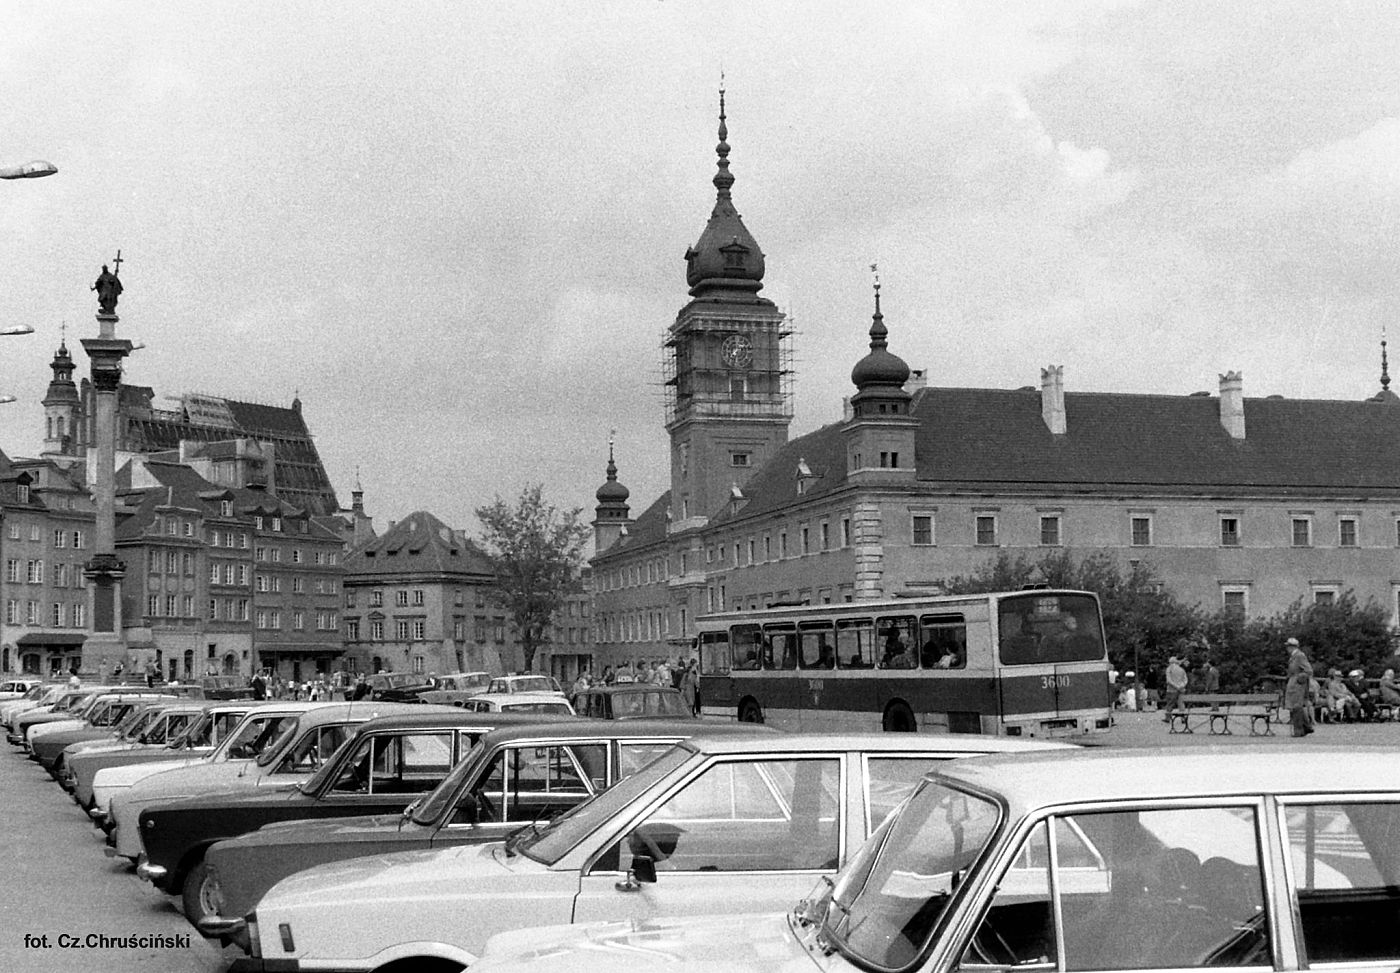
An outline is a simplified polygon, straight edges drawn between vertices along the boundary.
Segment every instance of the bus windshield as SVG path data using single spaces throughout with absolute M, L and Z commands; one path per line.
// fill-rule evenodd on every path
M 1091 595 L 1028 592 L 1005 597 L 999 601 L 998 622 L 1000 659 L 1003 665 L 1020 665 L 1096 661 L 1104 658 L 1106 650 L 1097 601 Z

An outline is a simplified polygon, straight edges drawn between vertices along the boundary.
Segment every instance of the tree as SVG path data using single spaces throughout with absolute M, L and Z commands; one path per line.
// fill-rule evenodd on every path
M 532 669 L 536 652 L 547 642 L 555 614 L 563 606 L 566 593 L 583 562 L 584 546 L 589 536 L 588 527 L 580 522 L 582 507 L 562 512 L 544 500 L 542 484 L 527 485 L 513 505 L 497 495 L 493 503 L 474 511 L 483 528 L 483 545 L 496 577 L 493 597 L 511 616 L 520 637 L 526 670 Z

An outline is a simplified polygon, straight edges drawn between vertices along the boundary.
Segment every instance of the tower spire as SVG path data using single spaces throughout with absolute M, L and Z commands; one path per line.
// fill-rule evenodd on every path
M 1388 391 L 1390 380 L 1388 373 L 1386 329 L 1383 325 L 1381 342 L 1382 362 L 1381 384 L 1383 391 Z
M 724 76 L 722 71 L 719 92 L 719 113 L 718 142 L 716 146 L 717 160 L 717 172 L 713 179 L 719 198 L 727 200 L 730 198 L 730 190 L 735 179 L 729 171 L 728 157 L 730 149 L 727 139 L 727 121 L 725 109 L 725 97 Z
M 870 332 L 871 341 L 870 346 L 873 351 L 886 349 L 888 332 L 883 320 L 880 301 L 880 291 L 881 287 L 878 268 L 878 264 L 872 262 L 870 266 L 873 276 L 874 310 Z

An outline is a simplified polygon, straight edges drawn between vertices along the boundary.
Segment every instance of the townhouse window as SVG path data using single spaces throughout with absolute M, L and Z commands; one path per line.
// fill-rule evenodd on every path
M 911 521 L 911 543 L 916 546 L 932 546 L 935 542 L 935 524 L 933 514 L 912 514 Z
M 187 575 L 193 575 L 195 566 L 194 554 L 186 552 L 182 554 L 181 558 L 182 574 Z
M 1358 542 L 1358 520 L 1353 517 L 1341 517 L 1338 522 L 1339 530 L 1339 547 L 1356 547 Z
M 383 622 L 378 620 L 372 620 L 370 628 L 371 630 L 371 640 L 376 641 L 382 641 L 384 637 L 383 628 Z
M 55 529 L 53 532 L 53 543 L 55 548 L 65 548 L 67 545 L 68 532 L 63 529 Z
M 68 587 L 68 570 L 69 566 L 65 563 L 59 563 L 54 566 L 54 584 L 58 587 Z
M 280 593 L 281 589 L 281 577 L 275 575 L 270 578 L 271 586 L 271 591 L 275 593 Z
M 12 540 L 19 540 L 21 535 L 20 532 L 19 525 L 12 522 L 8 527 L 8 537 Z M 1397 521 L 1397 530 L 1400 531 L 1400 521 Z
M 504 644 L 506 640 L 505 636 L 506 630 L 506 622 L 504 616 L 495 616 L 493 619 L 493 630 L 494 642 L 498 644 Z
M 360 637 L 360 626 L 359 619 L 346 619 L 346 636 L 348 640 L 357 641 Z
M 412 669 L 415 674 L 421 674 L 425 672 L 426 665 L 424 656 L 420 655 L 415 655 L 412 660 Z
M 158 615 L 159 611 L 159 595 L 149 595 L 147 601 L 147 615 L 153 617 Z
M 408 591 L 401 589 L 395 592 L 395 605 L 398 607 L 404 607 L 408 606 Z
M 1220 546 L 1235 547 L 1240 546 L 1241 540 L 1241 523 L 1239 518 L 1234 516 L 1221 516 L 1220 521 Z
M 41 529 L 39 525 L 35 524 L 30 526 L 29 540 L 36 542 L 41 539 Z
M 6 559 L 6 581 L 12 583 L 18 583 L 20 579 L 20 561 L 17 559 Z
M 247 532 L 240 532 L 239 537 L 239 547 L 246 550 L 249 546 L 249 538 Z
M 295 610 L 292 617 L 293 629 L 299 631 L 304 630 L 305 624 L 305 613 L 301 610 Z
M 211 546 L 216 547 L 220 546 L 221 542 L 221 531 L 214 529 L 209 532 L 209 542 Z
M 259 573 L 255 578 L 255 590 L 259 592 L 267 592 L 270 586 L 268 576 Z
M 281 549 L 277 547 L 272 547 L 269 552 L 271 561 L 276 563 L 281 561 Z
M 43 560 L 33 560 L 27 562 L 26 571 L 26 579 L 28 583 L 42 584 L 44 577 L 44 564 Z
M 396 623 L 396 639 L 404 641 L 409 639 L 410 631 L 410 623 L 406 620 L 398 620 Z
M 177 596 L 168 594 L 165 598 L 165 615 L 168 617 L 175 617 L 178 615 L 177 604 Z
M 193 521 L 187 521 L 183 523 L 183 535 L 186 537 L 194 537 L 194 525 Z
M 73 626 L 80 629 L 85 627 L 86 623 L 86 606 L 81 602 L 77 602 L 73 607 Z
M 1237 585 L 1221 585 L 1221 601 L 1223 609 L 1243 619 L 1248 614 L 1248 600 L 1249 590 L 1247 586 Z
M 179 554 L 175 552 L 168 552 L 166 562 L 166 574 L 179 574 L 180 566 Z
M 997 521 L 994 515 L 984 514 L 975 516 L 975 544 L 983 546 L 992 546 L 997 544 Z
M 273 609 L 268 611 L 269 619 L 269 627 L 273 629 L 281 629 L 281 610 Z
M 264 629 L 268 628 L 268 612 L 264 609 L 258 609 L 255 614 L 255 624 L 258 629 Z
M 65 617 L 64 604 L 60 602 L 56 602 L 51 605 L 50 625 L 53 627 L 63 627 L 65 624 Z
M 247 585 L 248 581 L 248 565 L 238 564 L 236 573 L 237 579 L 237 584 L 241 586 Z
M 83 549 L 85 546 L 85 532 L 79 530 L 72 533 L 72 546 L 76 549 Z
M 416 589 L 413 591 L 412 604 L 415 606 L 423 606 L 425 603 L 425 592 L 421 589 Z
M 382 590 L 375 590 L 370 593 L 370 607 L 383 607 L 383 594 Z
M 30 500 L 30 488 L 28 484 L 21 483 L 17 485 L 17 498 L 19 503 L 28 503 Z
M 182 598 L 182 617 L 194 617 L 195 613 L 194 604 L 194 597 L 191 595 L 184 595 Z
M 274 532 L 282 532 L 283 528 L 282 518 L 278 517 L 273 517 L 271 521 L 271 530 Z
M 235 573 L 235 566 L 227 563 L 223 567 L 223 583 L 227 585 L 234 585 Z M 246 583 L 245 569 L 244 566 L 238 566 L 238 573 L 239 583 Z
M 17 600 L 7 600 L 6 605 L 6 624 L 15 625 L 19 623 L 19 604 Z
M 217 620 L 218 616 L 218 599 L 210 599 L 208 603 L 208 620 Z
M 484 616 L 475 616 L 473 620 L 475 642 L 483 644 L 487 642 L 488 634 L 488 619 Z
M 267 549 L 263 546 L 256 546 L 254 552 L 255 561 L 267 561 Z
M 1045 546 L 1061 546 L 1061 519 L 1059 515 L 1041 515 L 1040 520 L 1040 545 Z
M 302 577 L 298 576 L 293 578 L 293 593 L 299 594 L 304 592 L 305 583 Z
M 1312 525 L 1311 519 L 1306 517 L 1292 517 L 1291 522 L 1291 544 L 1295 547 L 1308 547 L 1312 545 L 1311 529 Z
M 424 640 L 426 637 L 425 626 L 425 622 L 421 620 L 415 620 L 413 623 L 413 634 L 412 636 L 414 640 Z
M 327 557 L 327 563 L 330 565 L 336 565 L 338 562 L 338 556 L 337 552 L 328 552 Z
M 40 603 L 36 601 L 28 601 L 26 604 L 26 624 L 31 625 L 38 625 L 39 621 Z
M 249 601 L 246 599 L 238 599 L 237 605 L 238 621 L 249 621 Z
M 303 551 L 299 548 L 293 548 L 291 552 L 291 559 L 292 563 L 301 563 L 303 558 Z
M 177 536 L 179 532 L 179 521 L 174 518 L 169 518 L 166 523 L 166 533 L 171 536 Z

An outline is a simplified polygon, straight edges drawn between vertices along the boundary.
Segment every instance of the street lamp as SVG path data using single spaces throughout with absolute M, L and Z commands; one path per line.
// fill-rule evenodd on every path
M 58 170 L 53 164 L 42 160 L 36 160 L 18 166 L 0 167 L 0 179 L 12 180 L 16 179 L 39 178 L 55 174 Z

